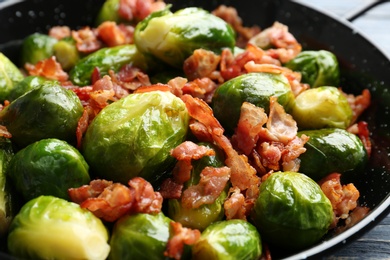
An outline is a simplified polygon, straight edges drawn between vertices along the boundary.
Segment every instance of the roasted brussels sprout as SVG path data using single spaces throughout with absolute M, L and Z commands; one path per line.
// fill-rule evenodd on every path
M 3 101 L 8 99 L 11 91 L 19 81 L 23 80 L 24 76 L 11 60 L 10 60 L 2 53 L 0 53 L 0 102 L 4 102 Z
M 220 53 L 223 48 L 229 48 L 233 50 L 235 43 L 235 33 L 229 24 L 205 10 L 195 7 L 191 7 L 179 10 L 174 13 L 170 12 L 169 8 L 153 13 L 137 24 L 134 35 L 134 41 L 138 49 L 143 53 L 152 55 L 176 68 L 182 69 L 184 60 L 190 56 L 194 50 L 201 48 Z
M 96 25 L 99 25 L 105 21 L 108 21 L 121 22 L 122 20 L 120 16 L 118 11 L 119 9 L 119 4 L 120 0 L 106 0 L 100 9 L 97 16 L 96 21 L 95 20 Z
M 228 259 L 243 259 L 241 260 L 259 259 L 262 253 L 262 243 L 260 235 L 256 228 L 249 222 L 239 219 L 235 219 L 233 220 L 228 220 L 216 222 L 207 227 L 202 233 L 200 239 L 192 246 L 192 259 L 197 260 L 210 259 L 215 260 L 219 259 L 223 260 Z
M 165 259 L 164 254 L 168 240 L 170 236 L 170 224 L 171 220 L 162 213 L 155 214 L 157 215 L 147 214 L 143 214 L 127 215 L 123 217 L 116 222 L 111 235 L 110 242 L 111 250 L 109 256 L 109 260 L 134 259 L 143 259 L 147 260 L 158 259 Z
M 188 112 L 183 101 L 169 92 L 154 91 L 150 92 L 132 94 L 105 107 L 94 119 L 89 126 L 83 142 L 83 154 L 91 169 L 97 176 L 126 184 L 131 178 L 139 176 L 151 182 L 157 181 L 173 162 L 174 158 L 170 156 L 170 150 L 183 142 L 187 134 L 189 118 Z
M 278 101 L 287 112 L 292 108 L 295 98 L 287 78 L 281 74 L 261 73 L 248 73 L 229 80 L 217 88 L 212 99 L 212 106 L 215 117 L 216 117 L 225 129 L 228 134 L 232 134 L 238 122 L 242 103 L 246 101 L 263 108 L 268 114 L 270 103 L 270 97 L 274 96 L 278 97 Z
M 137 50 L 136 45 L 131 44 L 112 47 L 103 48 L 97 51 L 92 53 L 78 61 L 74 67 L 70 71 L 69 76 L 71 81 L 76 85 L 82 86 L 91 84 L 91 76 L 95 68 L 98 69 L 101 76 L 108 74 L 108 71 L 111 70 L 118 71 L 123 65 L 131 63 L 132 65 L 141 69 L 146 70 L 150 64 L 142 54 Z
M 58 82 L 39 76 L 27 76 L 20 81 L 12 88 L 8 97 L 8 100 L 11 102 L 20 96 L 34 88 L 43 85 L 59 84 Z
M 35 64 L 40 61 L 49 58 L 53 55 L 53 46 L 58 40 L 46 34 L 38 33 L 33 33 L 25 38 L 22 43 L 21 50 L 21 64 L 23 67 L 25 63 Z
M 299 136 L 304 134 L 310 137 L 307 143 L 305 144 L 306 152 L 300 155 L 299 159 L 301 160 L 300 167 L 300 171 L 316 181 L 317 181 L 331 173 L 337 172 L 347 176 L 355 173 L 361 171 L 367 162 L 368 158 L 366 149 L 360 139 L 355 135 L 343 129 L 339 129 L 327 128 L 328 129 L 310 130 L 297 132 Z
M 78 49 L 77 49 L 75 40 L 71 37 L 67 37 L 60 40 L 56 43 L 53 46 L 53 55 L 55 56 L 57 61 L 61 64 L 62 69 L 66 70 L 67 71 L 74 67 L 80 58 L 80 55 Z
M 329 200 L 324 194 L 318 184 L 310 178 L 303 174 L 295 172 L 274 172 L 260 186 L 260 194 L 256 201 L 251 215 L 255 225 L 256 225 L 265 241 L 280 248 L 298 250 L 309 246 L 319 241 L 327 232 L 329 227 L 333 220 L 333 209 Z
M 76 130 L 79 119 L 83 112 L 83 107 L 80 100 L 75 93 L 62 87 L 57 83 L 51 84 L 42 84 L 34 88 L 30 91 L 13 101 L 0 112 L 0 124 L 4 125 L 12 135 L 12 140 L 20 149 L 36 141 L 47 138 L 56 138 L 67 141 L 72 144 L 76 139 Z
M 26 201 L 30 200 L 41 195 L 50 195 L 69 200 L 68 189 L 82 186 L 89 183 L 90 179 L 88 171 L 89 167 L 78 150 L 66 142 L 58 139 L 43 139 L 29 145 L 23 149 L 17 152 L 10 162 L 8 173 L 17 191 L 23 196 Z
M 183 226 L 195 229 L 203 230 L 213 222 L 221 220 L 224 216 L 224 210 L 223 205 L 224 201 L 227 196 L 227 190 L 224 190 L 213 204 L 205 204 L 197 208 L 186 208 L 181 205 L 181 200 L 173 199 L 168 200 L 168 211 L 167 215 L 176 222 L 180 222 Z M 205 156 L 198 160 L 193 160 L 192 165 L 191 178 L 184 184 L 183 191 L 189 187 L 199 183 L 201 171 L 207 166 L 216 167 L 220 167 L 224 166 L 224 156 L 222 151 L 214 145 L 207 143 L 199 143 L 199 144 L 213 149 L 217 154 L 213 156 Z
M 58 198 L 51 196 L 40 196 L 26 203 L 15 217 L 10 226 L 8 238 L 8 250 L 14 256 L 26 259 L 89 259 L 104 260 L 108 256 L 110 248 L 108 242 L 108 231 L 99 218 L 93 215 L 90 211 L 83 209 L 77 204 Z
M 296 57 L 284 65 L 289 68 L 302 74 L 302 83 L 308 83 L 312 88 L 322 86 L 333 86 L 338 87 L 340 75 L 338 60 L 334 54 L 328 51 L 324 50 L 317 51 L 303 51 L 296 56 Z
M 308 89 L 297 96 L 295 100 L 295 104 L 291 110 L 291 114 L 297 123 L 299 129 L 310 129 L 333 128 L 340 128 L 345 129 L 350 125 L 353 114 L 352 109 L 346 97 L 338 88 L 330 86 L 324 86 L 322 87 Z

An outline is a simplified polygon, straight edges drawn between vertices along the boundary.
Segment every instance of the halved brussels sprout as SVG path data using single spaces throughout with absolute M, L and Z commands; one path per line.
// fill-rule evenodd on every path
M 192 55 L 193 51 L 201 48 L 219 53 L 225 48 L 233 49 L 235 45 L 235 34 L 230 25 L 223 20 L 200 8 L 192 7 L 179 10 L 172 14 L 168 8 L 153 13 L 137 24 L 134 35 L 134 41 L 140 51 L 146 54 L 152 55 L 176 68 L 182 69 L 183 63 L 185 59 Z
M 282 105 L 287 113 L 291 109 L 295 101 L 295 98 L 287 78 L 281 74 L 261 73 L 247 73 L 232 79 L 219 86 L 214 93 L 212 100 L 212 106 L 214 114 L 221 124 L 225 129 L 227 133 L 232 134 L 238 122 L 242 104 L 246 101 L 263 108 L 268 114 L 270 103 L 270 97 L 274 96 L 278 97 L 278 103 Z
M 324 86 L 306 90 L 297 96 L 295 100 L 295 104 L 292 109 L 291 114 L 297 123 L 299 129 L 310 129 L 333 128 L 339 128 L 346 129 L 350 124 L 352 119 L 353 113 L 351 106 L 350 106 L 346 97 L 338 88 L 330 86 Z
M 168 199 L 168 211 L 167 215 L 176 222 L 180 222 L 183 226 L 195 229 L 203 230 L 213 222 L 221 220 L 224 216 L 224 209 L 223 204 L 227 196 L 227 190 L 224 190 L 213 204 L 205 204 L 197 208 L 186 208 L 181 205 L 181 200 L 175 199 Z M 199 183 L 201 171 L 207 166 L 216 167 L 220 167 L 224 166 L 224 153 L 216 146 L 209 143 L 199 143 L 199 144 L 213 149 L 217 154 L 213 156 L 205 156 L 198 160 L 193 160 L 192 165 L 191 178 L 184 184 L 183 191 L 189 187 Z
M 192 246 L 192 259 L 196 260 L 197 259 L 201 260 L 206 259 L 218 260 L 233 259 L 237 260 L 242 259 L 242 260 L 259 259 L 262 253 L 262 243 L 260 235 L 256 228 L 249 222 L 239 219 L 234 219 L 232 220 L 228 220 L 216 222 L 207 227 L 202 233 L 200 239 Z
M 80 100 L 74 92 L 66 89 L 57 83 L 53 82 L 53 84 L 42 84 L 34 88 L 30 91 L 13 101 L 0 112 L 0 124 L 4 125 L 12 135 L 12 140 L 20 149 L 38 140 L 49 138 L 57 138 L 66 141 L 70 143 L 74 143 L 76 139 L 76 130 L 79 119 L 83 112 L 83 107 Z
M 296 57 L 284 65 L 289 68 L 302 74 L 302 82 L 307 83 L 313 88 L 321 86 L 333 86 L 338 87 L 340 75 L 339 66 L 338 60 L 334 54 L 328 51 L 324 50 L 317 51 L 303 51 L 296 56 Z
M 21 64 L 23 67 L 25 63 L 35 64 L 40 61 L 49 58 L 53 55 L 53 46 L 58 40 L 46 34 L 38 33 L 33 33 L 25 38 L 22 43 L 21 50 Z
M 78 61 L 74 67 L 70 70 L 69 77 L 70 79 L 75 85 L 82 86 L 91 84 L 91 78 L 93 71 L 97 68 L 101 76 L 108 74 L 108 71 L 111 70 L 118 71 L 122 66 L 126 64 L 130 64 L 143 70 L 147 70 L 151 63 L 147 61 L 145 57 L 137 50 L 136 45 L 131 44 L 113 47 L 109 47 L 103 48 L 97 51 L 92 53 Z
M 121 218 L 115 223 L 110 240 L 111 251 L 108 259 L 112 260 L 133 259 L 143 259 L 147 260 L 158 259 L 165 259 L 164 254 L 168 240 L 170 236 L 170 224 L 171 220 L 162 213 L 155 214 L 157 215 L 147 214 L 143 214 L 127 215 Z
M 64 141 L 56 139 L 44 139 L 29 145 L 16 153 L 10 162 L 8 173 L 16 189 L 24 198 L 27 201 L 41 195 L 50 195 L 69 200 L 68 188 L 75 188 L 89 183 L 90 179 L 88 171 L 89 167 L 83 157 L 78 150 Z
M 362 170 L 365 165 L 366 165 L 368 158 L 367 152 L 361 140 L 355 135 L 343 129 L 339 129 L 327 128 L 328 129 L 310 130 L 297 132 L 299 136 L 304 134 L 310 137 L 307 143 L 305 144 L 306 152 L 300 155 L 299 159 L 301 160 L 299 171 L 307 175 L 316 181 L 318 181 L 329 174 L 335 172 L 341 173 L 343 175 L 352 175 Z
M 2 101 L 9 99 L 9 97 L 10 93 L 15 86 L 19 81 L 23 80 L 24 77 L 20 70 L 16 67 L 14 63 L 10 60 L 2 53 L 0 53 L 0 102 L 4 102 Z
M 96 116 L 87 129 L 83 143 L 83 154 L 92 170 L 97 176 L 126 184 L 131 178 L 139 176 L 151 182 L 157 181 L 172 164 L 174 160 L 169 151 L 184 141 L 188 130 L 189 114 L 183 101 L 169 92 L 153 91 L 149 92 L 132 94 L 107 106 Z
M 32 89 L 41 85 L 59 84 L 58 82 L 53 80 L 49 79 L 39 76 L 27 76 L 16 84 L 11 90 L 8 99 L 11 102 Z
M 13 256 L 25 259 L 87 259 L 104 260 L 108 256 L 110 249 L 108 242 L 108 231 L 99 218 L 93 215 L 90 211 L 83 209 L 77 204 L 58 198 L 51 196 L 41 196 L 26 203 L 14 219 L 11 224 L 8 237 L 8 250 Z
M 307 247 L 319 241 L 327 232 L 329 227 L 333 220 L 333 209 L 329 200 L 324 194 L 318 184 L 310 178 L 303 174 L 295 172 L 274 172 L 260 185 L 260 194 L 256 201 L 251 214 L 254 223 L 259 230 L 264 240 L 280 249 L 291 249 L 295 250 Z
M 80 55 L 78 49 L 77 49 L 75 40 L 71 37 L 67 37 L 60 40 L 56 43 L 53 46 L 53 54 L 56 58 L 56 60 L 60 63 L 62 68 L 67 71 L 74 67 L 80 58 Z

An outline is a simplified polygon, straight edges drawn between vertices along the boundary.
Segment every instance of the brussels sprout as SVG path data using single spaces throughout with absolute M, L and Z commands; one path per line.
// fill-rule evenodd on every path
M 355 135 L 343 129 L 338 129 L 326 128 L 328 129 L 310 130 L 297 132 L 300 137 L 303 133 L 311 138 L 305 143 L 306 152 L 300 155 L 299 159 L 301 160 L 300 167 L 300 171 L 316 181 L 318 181 L 329 174 L 335 172 L 341 173 L 344 176 L 352 175 L 362 170 L 367 162 L 368 158 L 367 152 L 361 140 Z
M 17 191 L 22 194 L 25 200 L 30 200 L 41 195 L 50 195 L 69 200 L 68 189 L 82 186 L 88 184 L 90 180 L 88 171 L 89 167 L 78 150 L 66 142 L 58 139 L 43 139 L 29 145 L 23 149 L 17 152 L 10 162 L 8 173 Z
M 353 114 L 352 109 L 345 95 L 335 87 L 327 86 L 309 89 L 296 96 L 295 103 L 292 109 L 291 114 L 297 123 L 299 129 L 310 129 L 333 128 L 340 128 L 345 129 L 350 125 Z
M 219 86 L 214 93 L 212 100 L 212 105 L 214 114 L 228 134 L 232 134 L 238 122 L 242 104 L 246 101 L 264 109 L 268 114 L 270 103 L 270 96 L 277 96 L 279 104 L 283 106 L 286 111 L 289 111 L 293 106 L 295 98 L 287 78 L 281 74 L 261 73 L 248 73 L 232 79 Z
M 35 64 L 40 61 L 49 58 L 53 55 L 53 47 L 56 42 L 57 44 L 57 39 L 45 34 L 37 33 L 33 33 L 25 38 L 22 43 L 21 50 L 21 63 L 22 67 L 25 63 Z
M 170 224 L 171 220 L 162 213 L 155 214 L 157 215 L 147 214 L 143 214 L 127 215 L 119 219 L 115 224 L 112 233 L 110 241 L 111 250 L 109 256 L 109 260 L 134 259 L 143 259 L 147 260 L 158 259 L 165 259 L 164 254 L 168 240 L 170 236 Z
M 137 49 L 134 44 L 130 44 L 113 47 L 103 48 L 93 53 L 92 53 L 78 61 L 74 67 L 71 70 L 69 74 L 70 80 L 76 85 L 82 86 L 91 84 L 91 75 L 96 67 L 99 71 L 101 76 L 108 74 L 108 71 L 111 70 L 118 71 L 123 65 L 131 63 L 133 66 L 138 67 L 143 70 L 147 69 L 149 65 L 146 59 Z
M 77 204 L 58 198 L 51 196 L 41 196 L 26 203 L 14 219 L 11 224 L 8 237 L 8 250 L 14 256 L 26 259 L 87 259 L 104 260 L 108 256 L 110 248 L 108 242 L 108 231 L 99 218 L 93 215 L 90 211 L 83 209 Z
M 333 209 L 329 200 L 324 194 L 318 184 L 310 178 L 303 174 L 295 172 L 275 172 L 268 177 L 260 186 L 260 194 L 256 201 L 251 214 L 253 220 L 264 240 L 280 249 L 302 249 L 311 245 L 319 241 L 327 232 L 329 227 L 333 220 Z
M 223 191 L 213 204 L 205 204 L 196 209 L 183 207 L 180 200 L 176 199 L 172 199 L 168 200 L 168 211 L 167 215 L 176 222 L 180 222 L 183 226 L 195 229 L 203 230 L 213 222 L 220 220 L 224 217 L 224 211 L 223 204 L 227 195 L 227 191 Z M 200 143 L 198 144 L 212 148 L 216 152 L 216 156 L 205 156 L 198 160 L 193 160 L 192 163 L 193 168 L 191 172 L 191 179 L 185 183 L 183 189 L 184 190 L 191 186 L 195 185 L 199 183 L 201 171 L 207 166 L 216 167 L 220 167 L 224 166 L 224 156 L 222 151 L 217 146 L 207 143 Z
M 0 53 L 0 102 L 2 102 L 7 99 L 9 98 L 10 93 L 15 86 L 19 81 L 23 80 L 24 76 L 23 75 L 17 67 L 2 53 Z
M 340 75 L 339 66 L 336 56 L 332 53 L 324 50 L 318 51 L 303 51 L 296 56 L 296 57 L 285 64 L 285 66 L 295 71 L 299 71 L 302 75 L 302 83 L 308 83 L 311 87 L 328 86 L 338 86 L 339 82 Z
M 43 85 L 60 84 L 56 81 L 52 80 L 39 76 L 27 76 L 16 84 L 15 85 L 13 89 L 11 89 L 8 99 L 11 102 L 16 99 L 20 96 L 34 88 Z
M 189 114 L 183 101 L 169 92 L 153 91 L 151 92 L 132 94 L 107 106 L 96 116 L 87 129 L 83 143 L 83 154 L 92 171 L 101 177 L 126 184 L 131 178 L 139 176 L 151 182 L 155 181 L 174 163 L 174 158 L 170 156 L 170 150 L 182 143 L 186 136 L 188 128 Z
M 119 4 L 120 0 L 106 0 L 100 9 L 97 16 L 95 24 L 99 25 L 105 21 L 113 21 L 118 23 L 123 21 L 119 15 L 119 11 L 118 13 L 119 8 Z
M 228 259 L 242 260 L 259 259 L 262 253 L 261 237 L 256 228 L 250 223 L 246 221 L 238 219 L 221 221 L 212 224 L 203 231 L 199 240 L 192 246 L 192 256 L 194 260 L 198 259 L 201 260 L 206 259 L 215 260 L 219 259 L 223 260 Z
M 172 66 L 181 69 L 185 59 L 192 55 L 193 51 L 201 48 L 220 53 L 223 48 L 229 48 L 233 50 L 235 43 L 235 34 L 231 26 L 221 19 L 204 10 L 199 8 L 191 7 L 179 10 L 172 14 L 168 8 L 153 13 L 137 24 L 134 34 L 134 41 L 140 51 L 146 54 L 150 54 Z
M 71 37 L 67 37 L 60 40 L 56 43 L 53 46 L 53 54 L 56 58 L 56 60 L 60 63 L 62 68 L 67 71 L 74 67 L 80 58 L 80 55 L 76 46 L 76 44 L 75 40 Z
M 76 139 L 76 130 L 79 119 L 83 112 L 83 107 L 80 100 L 74 92 L 66 89 L 55 83 L 53 84 L 43 84 L 35 88 L 13 101 L 0 112 L 0 124 L 4 125 L 12 135 L 12 141 L 21 148 L 36 141 L 47 138 L 56 138 L 73 143 Z

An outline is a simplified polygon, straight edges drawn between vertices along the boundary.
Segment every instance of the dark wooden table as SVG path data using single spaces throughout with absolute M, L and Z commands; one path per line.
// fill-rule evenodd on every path
M 327 260 L 336 259 L 334 260 L 377 259 L 390 259 L 390 214 L 375 225 L 372 229 L 356 238 L 351 241 L 346 241 L 345 245 L 342 245 L 332 252 L 321 258 Z M 352 22 L 353 25 L 385 53 L 390 58 L 390 0 L 373 8 Z M 371 0 L 296 0 L 299 2 L 312 5 L 321 10 L 326 12 L 331 13 L 343 18 L 348 17 L 363 6 L 373 1 Z

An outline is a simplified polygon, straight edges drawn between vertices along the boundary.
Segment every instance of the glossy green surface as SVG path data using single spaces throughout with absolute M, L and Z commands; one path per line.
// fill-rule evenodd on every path
M 102 260 L 106 259 L 110 249 L 108 242 L 109 235 L 106 228 L 99 218 L 95 217 L 90 211 L 83 209 L 77 204 L 58 198 L 50 196 L 41 196 L 26 203 L 11 223 L 8 239 L 8 249 L 10 253 L 16 257 L 23 259 L 89 259 Z
M 24 76 L 11 60 L 10 60 L 2 53 L 0 53 L 0 102 L 4 102 L 2 101 L 9 99 L 10 94 L 11 92 L 15 86 L 19 81 L 23 80 Z
M 26 37 L 23 41 L 21 48 L 21 66 L 23 66 L 27 63 L 34 64 L 44 59 L 50 58 L 53 54 L 53 47 L 57 40 L 57 39 L 42 33 L 33 33 Z
M 329 200 L 324 194 L 318 184 L 304 174 L 293 172 L 274 172 L 260 185 L 260 194 L 256 201 L 253 209 L 251 213 L 252 218 L 262 237 L 267 243 L 277 246 L 280 250 L 287 249 L 292 249 L 296 250 L 305 248 L 312 245 L 320 240 L 327 232 L 329 227 L 333 220 L 333 209 Z
M 261 73 L 248 73 L 232 79 L 219 86 L 215 92 L 212 101 L 212 106 L 215 117 L 216 117 L 228 133 L 232 134 L 238 122 L 242 105 L 244 102 L 248 102 L 263 108 L 268 114 L 270 103 L 270 97 L 274 96 L 278 97 L 278 103 L 282 105 L 286 111 L 290 111 L 295 101 L 290 85 L 286 77 L 281 74 Z
M 253 259 L 254 260 L 259 259 L 262 253 L 261 237 L 257 230 L 253 225 L 246 221 L 238 219 L 228 220 L 213 223 L 203 231 L 199 240 L 193 245 L 192 252 L 192 259 L 197 259 L 202 260 L 206 259 L 219 260 L 249 260 Z
M 121 18 L 118 13 L 119 5 L 120 0 L 106 0 L 103 4 L 98 13 L 96 18 L 95 25 L 99 25 L 105 21 L 108 21 L 121 22 Z
M 56 43 L 53 46 L 53 54 L 56 58 L 57 62 L 59 62 L 60 63 L 63 70 L 68 71 L 75 66 L 75 64 L 79 61 L 80 57 L 80 55 L 76 46 L 76 44 L 75 40 L 71 37 L 67 37 L 60 40 Z
M 58 85 L 59 83 L 53 80 L 48 79 L 40 76 L 27 76 L 22 79 L 22 80 L 15 84 L 14 89 L 13 87 L 7 99 L 11 102 L 16 99 L 20 96 L 31 90 L 36 87 L 38 87 L 42 85 L 51 85 L 56 84 Z
M 299 171 L 307 175 L 317 181 L 331 173 L 336 172 L 346 175 L 353 175 L 365 168 L 368 158 L 367 153 L 361 141 L 357 136 L 346 131 L 347 130 L 330 128 L 326 129 L 300 131 L 298 135 L 304 134 L 310 137 L 307 143 L 305 144 L 306 152 L 299 157 L 301 162 Z
M 174 158 L 170 156 L 170 151 L 185 140 L 188 128 L 189 116 L 184 102 L 169 92 L 155 91 L 130 95 L 105 107 L 94 119 L 89 126 L 83 142 L 83 153 L 93 173 L 100 177 L 121 182 L 125 184 L 133 177 L 140 176 L 151 182 L 157 181 L 174 162 Z
M 177 68 L 182 69 L 184 60 L 190 56 L 194 50 L 201 48 L 219 53 L 225 48 L 233 49 L 235 42 L 235 34 L 232 28 L 223 20 L 211 14 L 207 11 L 199 8 L 185 8 L 172 13 L 167 7 L 167 9 L 153 13 L 145 19 L 137 24 L 134 36 L 135 43 L 141 52 L 154 56 L 172 66 Z

